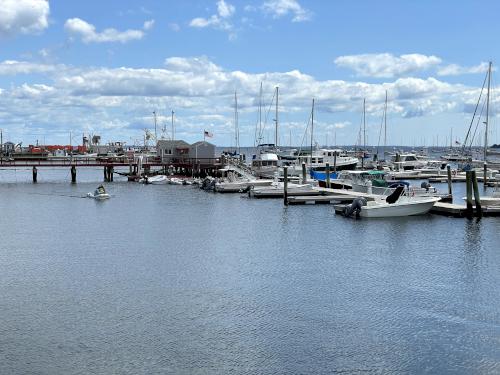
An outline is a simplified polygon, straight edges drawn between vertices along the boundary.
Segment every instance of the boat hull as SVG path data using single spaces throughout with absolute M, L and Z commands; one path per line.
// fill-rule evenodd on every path
M 427 214 L 439 199 L 437 198 L 426 199 L 413 202 L 406 202 L 402 203 L 369 205 L 362 207 L 360 214 L 361 217 L 373 218 L 396 217 L 401 217 Z

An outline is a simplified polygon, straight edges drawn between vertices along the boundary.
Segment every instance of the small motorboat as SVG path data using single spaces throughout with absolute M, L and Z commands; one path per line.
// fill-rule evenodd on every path
M 168 184 L 168 177 L 164 175 L 157 175 L 155 176 L 149 177 L 145 177 L 145 183 L 148 184 L 159 185 Z
M 436 197 L 427 197 L 415 196 L 411 197 L 402 195 L 405 187 L 399 186 L 392 194 L 387 197 L 381 197 L 369 202 L 359 199 L 354 200 L 352 204 L 345 207 L 343 214 L 348 217 L 354 214 L 361 217 L 377 218 L 400 217 L 419 215 L 427 214 L 440 198 Z
M 103 185 L 101 185 L 92 193 L 88 192 L 87 197 L 92 198 L 98 200 L 103 200 L 108 199 L 111 197 L 110 196 L 106 191 Z
M 183 179 L 176 177 L 171 177 L 168 182 L 170 183 L 168 184 L 177 185 L 182 185 L 184 184 Z

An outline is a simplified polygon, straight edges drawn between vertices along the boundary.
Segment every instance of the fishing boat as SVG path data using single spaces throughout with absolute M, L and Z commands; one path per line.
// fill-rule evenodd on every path
M 357 217 L 378 218 L 401 217 L 420 215 L 428 213 L 434 205 L 441 198 L 433 197 L 411 197 L 404 194 L 404 187 L 400 186 L 392 194 L 387 197 L 378 198 L 372 201 L 366 202 L 366 200 L 357 199 L 350 205 L 345 206 L 343 213 L 348 217 L 355 213 Z
M 102 185 L 101 185 L 93 192 L 95 193 L 87 193 L 87 197 L 92 198 L 98 200 L 103 200 L 108 199 L 111 197 L 110 196 L 105 190 L 104 186 Z

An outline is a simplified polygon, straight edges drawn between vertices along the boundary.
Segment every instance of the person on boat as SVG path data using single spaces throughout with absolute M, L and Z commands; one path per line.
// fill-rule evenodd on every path
M 101 195 L 106 193 L 105 189 L 103 185 L 101 185 L 95 190 L 95 194 L 93 195 Z

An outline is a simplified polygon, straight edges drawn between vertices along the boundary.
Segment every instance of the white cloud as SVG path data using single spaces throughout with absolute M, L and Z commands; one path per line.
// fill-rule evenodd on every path
M 155 23 L 155 21 L 156 20 L 153 19 L 145 21 L 143 25 L 143 29 L 147 31 L 148 30 L 152 29 Z
M 374 77 L 381 78 L 390 78 L 428 69 L 441 63 L 441 58 L 432 55 L 430 56 L 419 54 L 406 54 L 398 56 L 388 53 L 382 53 L 380 54 L 365 54 L 341 56 L 335 59 L 335 64 L 341 67 L 347 68 L 355 71 L 358 76 Z
M 10 60 L 6 60 L 0 63 L 0 75 L 16 75 L 23 74 L 46 73 L 55 71 L 58 67 L 54 65 L 48 64 L 30 63 L 32 62 Z
M 304 8 L 295 0 L 268 0 L 263 3 L 262 8 L 266 13 L 271 14 L 275 18 L 279 18 L 285 16 L 289 14 L 293 15 L 292 22 L 301 22 L 310 20 L 312 16 L 312 12 Z
M 217 14 L 212 15 L 208 18 L 199 17 L 195 18 L 190 21 L 189 26 L 197 28 L 201 28 L 212 27 L 217 29 L 226 30 L 231 30 L 233 27 L 232 23 L 228 20 L 235 14 L 235 7 L 229 3 L 227 3 L 223 0 L 220 0 L 216 2 L 217 8 Z
M 30 122 L 46 128 L 48 136 L 53 132 L 66 131 L 69 123 L 77 130 L 91 127 L 108 131 L 111 139 L 135 134 L 146 126 L 150 126 L 152 122 L 145 119 L 154 110 L 164 108 L 166 115 L 171 108 L 178 114 L 178 132 L 195 138 L 203 127 L 212 126 L 215 134 L 229 133 L 233 111 L 232 107 L 234 90 L 238 90 L 242 135 L 252 144 L 258 103 L 259 84 L 263 81 L 264 101 L 266 108 L 276 85 L 281 86 L 280 115 L 284 128 L 296 124 L 298 133 L 310 114 L 311 98 L 316 98 L 318 131 L 341 129 L 347 136 L 360 115 L 363 97 L 367 99 L 367 113 L 369 117 L 378 119 L 383 109 L 386 89 L 389 93 L 389 112 L 393 117 L 407 118 L 440 114 L 462 114 L 471 110 L 479 92 L 478 88 L 444 82 L 435 78 L 401 78 L 385 83 L 368 83 L 360 81 L 328 80 L 319 80 L 300 71 L 252 73 L 227 70 L 203 56 L 190 58 L 180 57 L 166 58 L 164 66 L 154 69 L 124 67 L 120 68 L 80 68 L 61 65 L 38 64 L 20 61 L 0 61 L 0 74 L 38 73 L 37 78 L 28 84 L 13 84 L 0 88 L 0 117 L 4 128 L 17 129 L 19 123 Z
M 446 76 L 459 75 L 470 74 L 485 73 L 488 69 L 488 62 L 483 62 L 478 65 L 470 67 L 466 67 L 455 64 L 450 64 L 442 67 L 438 69 L 437 74 L 440 76 Z
M 132 40 L 138 40 L 143 38 L 145 34 L 143 30 L 134 30 L 130 29 L 125 31 L 119 31 L 113 28 L 108 28 L 100 32 L 96 32 L 95 26 L 79 18 L 73 18 L 67 20 L 64 27 L 68 33 L 81 37 L 81 38 L 84 43 L 92 43 L 115 42 L 126 43 Z
M 47 28 L 49 23 L 48 20 L 50 10 L 48 0 L 2 0 L 0 7 L 0 35 L 28 34 L 37 33 L 42 31 Z
M 180 31 L 181 28 L 180 28 L 179 24 L 175 23 L 169 23 L 168 26 L 172 31 L 176 32 Z

